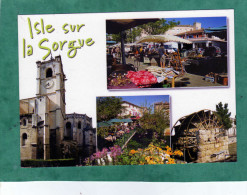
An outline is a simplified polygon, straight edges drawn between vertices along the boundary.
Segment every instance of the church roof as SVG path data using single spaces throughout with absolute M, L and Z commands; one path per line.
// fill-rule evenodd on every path
M 90 117 L 89 117 L 85 114 L 76 113 L 74 112 L 75 113 L 66 114 L 66 118 L 83 118 L 87 117 L 88 118 L 92 118 Z

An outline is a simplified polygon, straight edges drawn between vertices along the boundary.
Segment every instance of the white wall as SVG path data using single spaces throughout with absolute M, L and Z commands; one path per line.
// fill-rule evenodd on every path
M 60 54 L 62 58 L 63 67 L 67 80 L 65 84 L 66 88 L 66 112 L 69 113 L 75 112 L 85 114 L 93 118 L 93 126 L 96 127 L 96 96 L 110 96 L 157 95 L 171 95 L 171 115 L 173 123 L 179 118 L 183 116 L 202 109 L 208 109 L 215 110 L 215 105 L 221 101 L 229 104 L 229 108 L 233 118 L 236 114 L 235 81 L 234 38 L 234 12 L 231 10 L 202 10 L 198 11 L 185 11 L 153 12 L 123 13 L 74 14 L 48 15 L 30 15 L 28 16 L 22 15 L 18 17 L 19 59 L 20 99 L 34 97 L 36 92 L 36 61 L 40 60 L 47 52 L 38 48 L 39 41 L 43 38 L 48 38 L 49 42 L 44 45 L 51 47 L 52 43 L 66 40 L 68 41 L 87 38 L 91 37 L 96 43 L 90 47 L 86 46 L 77 50 L 77 55 L 73 58 L 68 58 L 67 54 L 68 49 L 66 45 L 63 50 L 58 50 L 52 53 L 53 57 Z M 106 32 L 105 19 L 150 18 L 189 17 L 204 17 L 206 16 L 227 16 L 230 27 L 229 36 L 229 55 L 230 88 L 204 88 L 190 89 L 186 88 L 180 89 L 164 89 L 120 91 L 111 92 L 107 90 L 106 72 Z M 34 34 L 34 39 L 30 39 L 27 19 L 29 16 L 33 24 L 43 18 L 45 24 L 52 24 L 55 29 L 54 33 Z M 81 31 L 72 33 L 64 34 L 62 27 L 65 23 L 72 24 L 85 24 Z M 26 45 L 31 44 L 33 47 L 34 55 L 23 58 L 23 37 L 26 41 Z

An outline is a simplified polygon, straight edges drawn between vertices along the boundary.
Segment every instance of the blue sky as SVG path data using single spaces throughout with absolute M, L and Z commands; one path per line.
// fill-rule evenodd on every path
M 227 24 L 227 18 L 225 17 L 195 17 L 193 18 L 164 18 L 168 21 L 176 20 L 175 21 L 175 22 L 180 21 L 180 25 L 193 25 L 194 22 L 200 22 L 202 26 L 202 28 L 207 28 L 212 27 L 210 28 L 217 27 L 226 26 Z
M 151 105 L 156 102 L 169 102 L 169 95 L 153 95 L 151 96 L 119 96 L 117 97 L 122 97 L 123 101 L 127 101 L 136 105 L 141 106 L 146 106 L 147 103 L 147 106 Z

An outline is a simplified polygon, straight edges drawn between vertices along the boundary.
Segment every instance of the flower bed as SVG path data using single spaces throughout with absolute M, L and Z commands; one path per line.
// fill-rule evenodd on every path
M 165 149 L 163 149 L 150 143 L 148 147 L 144 149 L 130 150 L 130 151 L 126 149 L 122 151 L 120 146 L 115 145 L 114 147 L 110 147 L 109 150 L 105 148 L 103 150 L 93 154 L 91 157 L 86 159 L 85 163 L 90 166 L 91 165 L 96 165 L 100 166 L 109 165 L 132 165 L 163 164 L 176 164 L 176 160 L 173 158 L 176 156 L 183 156 L 183 154 L 180 150 L 172 151 L 170 147 L 168 146 L 167 145 Z

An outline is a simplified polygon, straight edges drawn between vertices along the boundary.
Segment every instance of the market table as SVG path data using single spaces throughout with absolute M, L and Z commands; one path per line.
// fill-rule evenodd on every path
M 146 69 L 147 70 L 135 71 L 126 71 L 126 67 L 124 67 L 120 65 L 120 66 L 115 68 L 116 72 L 114 70 L 108 79 L 108 89 L 122 89 L 143 88 L 150 88 L 155 87 L 156 84 L 163 83 L 163 87 L 165 87 L 163 82 L 167 81 L 168 82 L 171 78 L 171 87 L 174 88 L 175 86 L 175 79 L 178 75 L 180 73 L 176 71 L 171 68 L 164 68 L 166 69 L 156 66 L 151 66 Z

